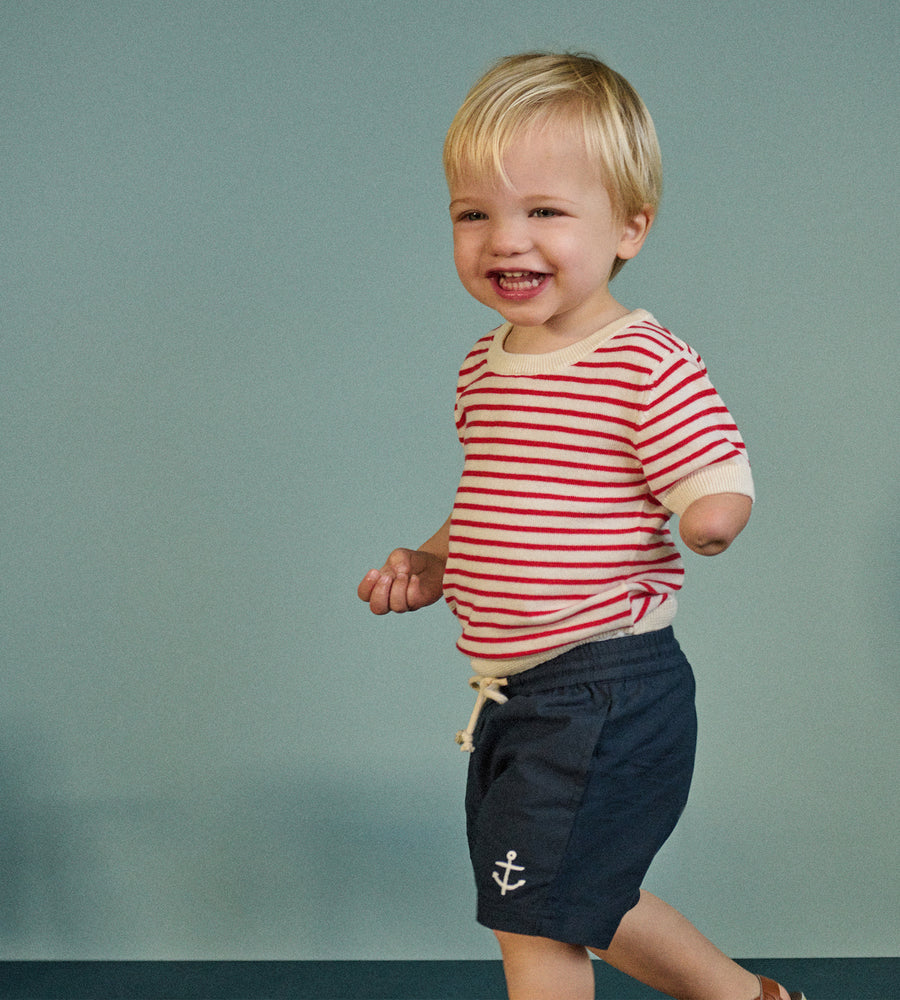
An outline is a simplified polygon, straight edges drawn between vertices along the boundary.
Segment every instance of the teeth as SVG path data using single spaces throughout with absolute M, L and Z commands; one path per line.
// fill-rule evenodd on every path
M 529 287 L 536 287 L 542 283 L 543 275 L 535 275 L 534 272 L 527 271 L 515 271 L 513 272 L 498 272 L 498 279 L 505 284 L 511 283 L 518 287 L 524 288 Z

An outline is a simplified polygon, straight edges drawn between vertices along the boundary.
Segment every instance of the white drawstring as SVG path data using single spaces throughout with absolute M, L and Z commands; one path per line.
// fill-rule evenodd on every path
M 473 736 L 475 727 L 482 709 L 487 699 L 492 700 L 499 704 L 505 704 L 508 700 L 507 696 L 501 693 L 498 688 L 508 683 L 506 678 L 498 678 L 487 676 L 472 676 L 469 681 L 469 685 L 479 693 L 466 730 L 457 731 L 455 742 L 460 745 L 461 751 L 471 753 L 474 749 Z

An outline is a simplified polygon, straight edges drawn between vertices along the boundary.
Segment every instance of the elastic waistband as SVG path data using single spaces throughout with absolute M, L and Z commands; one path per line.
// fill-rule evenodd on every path
M 620 680 L 669 669 L 675 665 L 674 657 L 681 657 L 681 649 L 675 637 L 673 628 L 669 626 L 660 630 L 583 644 L 567 651 L 528 670 L 509 676 L 504 691 L 509 697 L 583 683 Z

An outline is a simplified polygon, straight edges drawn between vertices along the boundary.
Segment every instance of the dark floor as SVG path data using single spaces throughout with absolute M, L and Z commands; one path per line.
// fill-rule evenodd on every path
M 0 962 L 0 1000 L 506 1000 L 500 961 L 166 962 Z M 803 990 L 809 1000 L 900 1000 L 900 958 L 800 959 L 742 959 L 740 964 L 778 980 L 791 990 Z M 651 1000 L 662 996 L 596 961 L 597 1000 Z

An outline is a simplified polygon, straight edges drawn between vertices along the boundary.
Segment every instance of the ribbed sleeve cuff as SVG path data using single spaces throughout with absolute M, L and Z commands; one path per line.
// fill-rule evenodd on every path
M 744 462 L 721 462 L 693 472 L 677 483 L 660 497 L 660 501 L 667 509 L 680 516 L 694 501 L 704 496 L 725 493 L 735 493 L 745 495 L 755 500 L 755 494 L 750 465 Z

